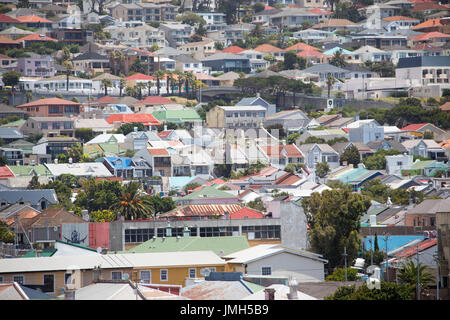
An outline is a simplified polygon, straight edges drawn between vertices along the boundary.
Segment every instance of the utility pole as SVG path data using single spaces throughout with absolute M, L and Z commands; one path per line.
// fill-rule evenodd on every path
M 436 273 L 436 300 L 440 300 L 439 294 L 440 284 L 440 278 L 439 261 L 439 254 L 434 255 L 434 256 L 436 263 L 436 268 L 437 266 Z
M 417 245 L 416 248 L 416 255 L 417 279 L 417 299 L 420 300 L 421 300 L 420 293 L 421 295 L 420 280 L 419 263 L 419 245 Z
M 344 247 L 344 252 L 345 268 L 345 280 L 347 283 L 347 256 L 346 247 Z

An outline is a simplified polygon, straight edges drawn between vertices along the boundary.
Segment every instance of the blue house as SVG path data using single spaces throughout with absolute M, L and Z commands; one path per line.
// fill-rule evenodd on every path
M 136 164 L 131 158 L 121 157 L 105 157 L 97 160 L 103 163 L 113 175 L 123 178 L 128 178 L 147 177 L 151 176 L 152 171 L 151 167 L 148 163 L 140 161 Z

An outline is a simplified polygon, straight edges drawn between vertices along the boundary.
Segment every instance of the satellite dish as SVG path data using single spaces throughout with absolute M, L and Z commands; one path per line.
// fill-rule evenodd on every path
M 122 280 L 128 280 L 129 278 L 129 274 L 126 273 L 122 275 Z
M 101 254 L 102 250 L 102 249 L 103 248 L 99 247 L 96 249 L 97 253 Z

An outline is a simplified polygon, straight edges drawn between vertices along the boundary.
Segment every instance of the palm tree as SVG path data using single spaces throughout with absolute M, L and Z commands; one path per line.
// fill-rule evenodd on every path
M 160 81 L 163 77 L 164 79 L 164 74 L 165 74 L 164 70 L 159 70 L 154 73 L 154 74 L 157 80 L 157 94 L 159 97 L 160 93 Z
M 113 70 L 113 74 L 116 75 L 116 57 L 117 59 L 116 51 L 110 51 L 108 56 L 111 62 L 112 62 Z
M 31 91 L 27 91 L 25 95 L 27 102 L 27 103 L 33 100 L 33 96 Z
M 326 82 L 328 90 L 328 98 L 330 97 L 331 89 L 331 88 L 334 84 L 336 81 L 336 79 L 330 74 L 328 74 Z
M 152 81 L 148 81 L 147 85 L 148 89 L 148 96 L 152 95 L 151 94 L 151 88 L 153 87 L 153 83 Z
M 337 50 L 339 51 L 336 51 L 332 58 L 331 57 L 330 64 L 335 66 L 338 67 L 342 68 L 346 66 L 347 64 L 347 63 L 344 58 L 342 54 L 342 50 Z
M 172 73 L 173 75 L 172 71 L 168 70 L 165 71 L 166 78 L 166 82 L 167 88 L 166 86 L 167 91 L 167 95 L 169 95 L 169 90 L 171 83 L 172 77 Z M 173 95 L 173 92 L 172 93 Z
M 401 269 L 400 269 L 398 277 L 401 282 L 408 284 L 412 286 L 417 286 L 417 278 L 419 273 L 419 283 L 421 288 L 425 288 L 434 281 L 433 276 L 429 273 L 425 271 L 426 266 L 422 265 L 419 263 L 417 268 L 416 264 L 410 259 L 409 261 L 403 264 Z
M 147 197 L 140 194 L 140 184 L 132 182 L 126 185 L 122 188 L 121 196 L 111 205 L 110 209 L 114 211 L 118 217 L 123 217 L 127 220 L 133 220 L 141 218 L 147 218 L 153 215 L 154 209 L 151 203 Z
M 125 89 L 125 93 L 128 97 L 129 96 L 135 97 L 136 95 L 136 87 L 131 87 L 127 86 Z
M 109 79 L 102 79 L 101 84 L 102 88 L 103 87 L 105 91 L 105 96 L 107 96 L 107 93 L 108 87 L 112 87 L 113 85 L 111 80 Z
M 185 74 L 179 71 L 175 71 L 178 78 L 178 88 L 179 94 L 177 95 L 181 96 L 182 86 L 185 80 Z
M 117 73 L 114 74 L 117 75 L 119 74 L 121 70 L 121 66 L 125 58 L 124 54 L 122 53 L 124 52 L 118 51 L 116 53 L 116 58 L 118 63 L 117 64 Z
M 68 92 L 69 88 L 69 78 L 70 74 L 73 69 L 73 65 L 72 64 L 69 60 L 65 60 L 62 64 L 62 66 L 66 68 L 66 89 Z
M 193 85 L 196 80 L 196 79 L 192 72 L 186 72 L 185 77 L 185 84 L 186 98 L 188 98 L 189 94 L 189 87 L 190 85 L 192 90 L 193 89 Z
M 139 92 L 139 100 L 142 100 L 142 90 L 145 90 L 147 88 L 147 84 L 144 82 L 139 82 L 137 83 L 136 83 L 135 87 Z
M 120 97 L 122 97 L 122 92 L 123 88 L 127 87 L 126 86 L 126 80 L 122 78 L 123 79 L 120 79 L 119 83 Z

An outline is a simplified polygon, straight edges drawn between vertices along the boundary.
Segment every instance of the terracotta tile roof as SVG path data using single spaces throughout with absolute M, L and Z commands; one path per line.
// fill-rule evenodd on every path
M 321 8 L 316 8 L 308 10 L 309 12 L 317 14 L 331 14 L 332 12 L 328 10 Z
M 148 152 L 153 156 L 167 156 L 169 155 L 167 150 L 162 148 L 147 148 Z
M 301 180 L 301 178 L 296 175 L 292 173 L 287 173 L 275 180 L 275 185 L 292 185 L 297 182 Z
M 169 136 L 174 130 L 164 130 L 166 131 L 162 131 L 157 134 L 159 138 L 163 139 L 167 139 Z
M 419 35 L 411 40 L 413 41 L 422 41 L 437 38 L 450 38 L 450 35 L 439 32 L 430 32 Z
M 167 98 L 159 96 L 147 96 L 147 97 L 139 101 L 135 103 L 137 104 L 154 105 L 165 104 L 172 104 L 176 103 Z
M 95 100 L 93 100 L 89 103 L 107 104 L 112 103 L 113 103 L 118 99 L 113 97 L 108 96 L 104 96 Z
M 392 17 L 387 17 L 382 20 L 389 21 L 420 21 L 419 19 L 411 18 L 412 17 L 400 16 L 390 16 Z
M 106 120 L 107 122 L 111 124 L 115 122 L 127 123 L 134 122 L 139 122 L 144 124 L 145 125 L 150 125 L 157 126 L 161 124 L 152 114 L 111 114 Z
M 57 42 L 58 40 L 47 36 L 45 35 L 38 34 L 36 33 L 37 34 L 32 34 L 16 40 L 19 42 L 24 41 L 52 41 Z
M 285 51 L 298 51 L 309 50 L 313 50 L 318 51 L 319 49 L 315 47 L 314 47 L 302 42 L 299 42 L 285 49 Z
M 421 44 L 416 46 L 411 49 L 414 50 L 441 50 L 443 49 L 435 46 L 433 46 L 427 43 L 423 43 Z
M 14 173 L 6 166 L 1 166 L 0 169 L 0 179 L 3 179 L 14 178 Z
M 269 44 L 262 44 L 253 49 L 254 51 L 263 52 L 279 52 L 286 51 Z
M 450 101 L 448 102 L 447 102 L 444 104 L 440 106 L 440 109 L 444 111 L 450 111 Z
M 247 207 L 243 207 L 243 208 L 235 212 L 230 214 L 230 219 L 247 219 L 245 218 L 252 219 L 262 219 L 264 216 L 265 215 L 261 212 Z
M 230 46 L 220 51 L 223 53 L 232 53 L 236 54 L 241 52 L 245 50 L 245 49 L 242 48 L 237 46 Z
M 14 40 L 5 36 L 1 35 L 0 36 L 0 43 L 3 44 L 20 44 L 20 42 L 16 40 Z
M 407 258 L 417 254 L 417 250 L 420 252 L 425 250 L 433 246 L 437 245 L 437 239 L 425 239 L 424 241 L 419 243 L 417 249 L 417 246 L 413 246 L 404 250 L 400 252 L 395 255 L 395 258 L 400 259 Z
M 53 22 L 49 20 L 35 15 L 25 15 L 16 18 L 17 20 L 23 23 L 51 23 Z
M 140 73 L 137 73 L 125 78 L 127 80 L 146 80 L 150 81 L 155 79 L 151 76 Z
M 322 53 L 317 51 L 318 50 L 305 50 L 298 53 L 297 52 L 297 56 L 304 57 L 322 57 L 326 56 L 326 55 Z
M 0 14 L 0 23 L 19 23 L 19 20 L 15 19 L 4 14 Z
M 267 5 L 265 5 L 264 10 L 274 10 L 275 8 L 271 6 Z
M 334 27 L 342 27 L 353 26 L 357 26 L 359 25 L 355 23 L 346 19 L 330 19 L 326 21 L 315 25 L 311 28 L 315 28 Z
M 80 103 L 75 102 L 58 98 L 47 98 L 43 99 L 40 99 L 27 103 L 17 106 L 19 108 L 27 107 L 32 106 L 54 105 L 80 105 Z
M 411 124 L 406 126 L 402 128 L 401 129 L 401 130 L 408 131 L 416 131 L 423 127 L 424 126 L 428 124 L 429 123 L 423 123 L 419 124 Z
M 448 8 L 446 6 L 440 5 L 434 2 L 419 2 L 415 4 L 412 10 L 413 11 L 421 11 L 436 10 L 440 11 L 441 10 L 448 10 Z
M 443 26 L 440 21 L 442 19 L 431 19 L 410 28 L 411 29 L 415 30 L 424 28 L 437 27 L 441 27 Z

